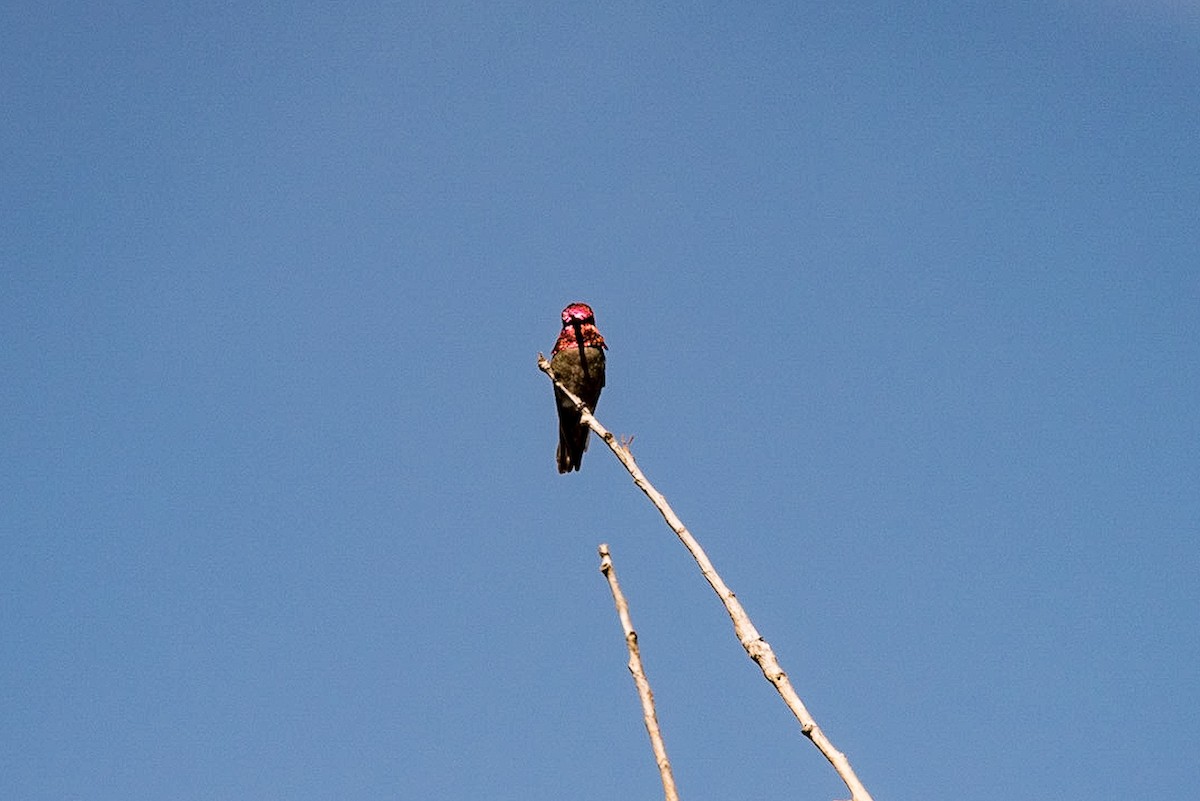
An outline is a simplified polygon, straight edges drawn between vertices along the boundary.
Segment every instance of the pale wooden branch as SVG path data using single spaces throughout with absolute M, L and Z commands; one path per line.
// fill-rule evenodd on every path
M 628 668 L 633 677 L 642 707 L 644 721 L 660 773 L 666 801 L 679 801 L 671 767 L 666 751 L 657 718 L 651 688 L 642 666 L 637 635 L 632 625 L 627 602 L 620 588 L 607 544 L 601 544 L 598 549 L 601 559 L 600 570 L 607 579 L 623 629 L 629 653 Z
M 735 634 L 744 649 L 757 664 L 801 725 L 801 730 L 827 759 L 851 792 L 852 801 L 874 801 L 858 778 L 845 755 L 836 749 L 817 724 L 794 689 L 770 646 L 757 631 L 735 594 L 727 587 L 699 544 L 668 504 L 665 498 L 646 478 L 636 463 L 630 450 L 619 442 L 615 436 L 596 420 L 587 406 L 558 380 L 545 357 L 539 353 L 538 366 L 580 411 L 582 421 L 604 441 L 631 475 L 635 484 L 654 505 L 697 563 L 702 574 L 721 600 L 733 624 Z

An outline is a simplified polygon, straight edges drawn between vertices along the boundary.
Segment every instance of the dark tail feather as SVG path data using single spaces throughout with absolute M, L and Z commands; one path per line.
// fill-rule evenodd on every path
M 557 463 L 559 474 L 580 470 L 583 452 L 587 449 L 589 430 L 587 426 L 566 424 L 560 426 L 560 435 L 557 453 Z

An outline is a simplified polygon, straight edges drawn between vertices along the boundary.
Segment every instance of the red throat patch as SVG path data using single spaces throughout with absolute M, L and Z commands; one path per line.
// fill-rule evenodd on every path
M 563 328 L 556 342 L 552 352 L 552 356 L 564 350 L 579 347 L 579 342 L 573 325 L 568 325 Z M 597 347 L 607 349 L 607 345 L 593 322 L 581 326 L 580 331 L 584 346 Z

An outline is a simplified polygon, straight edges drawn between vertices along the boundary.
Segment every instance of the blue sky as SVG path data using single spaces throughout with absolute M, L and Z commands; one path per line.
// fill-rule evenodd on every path
M 566 302 L 591 302 L 611 351 L 600 420 L 623 436 L 741 599 L 825 730 L 876 798 L 1081 799 L 1177 796 L 1200 783 L 1200 548 L 1200 270 L 1200 12 L 1193 3 L 760 4 L 339 3 L 7 4 L 0 12 L 0 334 L 0 744 L 0 797 L 17 799 L 654 798 L 660 791 L 595 545 L 608 541 L 629 600 L 683 798 L 846 795 L 735 641 L 723 611 L 679 545 L 606 450 L 593 446 L 579 475 L 556 474 L 554 403 L 534 356 L 552 346 Z

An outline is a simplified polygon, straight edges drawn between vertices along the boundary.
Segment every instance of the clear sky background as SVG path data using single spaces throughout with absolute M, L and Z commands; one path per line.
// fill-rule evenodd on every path
M 595 546 L 608 541 L 630 602 L 683 798 L 838 798 L 847 793 L 733 638 L 728 618 L 682 548 L 608 452 L 594 443 L 579 474 L 556 474 L 554 401 L 534 357 L 552 346 L 566 302 L 589 301 L 610 344 L 608 386 L 597 410 L 695 533 L 778 654 L 804 700 L 877 799 L 1111 799 L 1184 797 L 1200 784 L 1200 15 L 1195 2 L 673 3 L 115 3 L 5 3 L 0 16 L 0 797 L 7 799 L 652 799 L 661 793 Z

